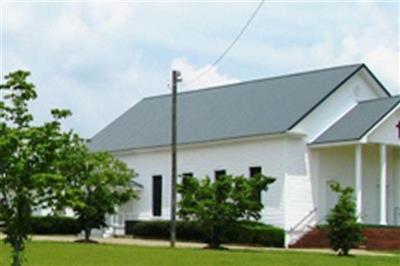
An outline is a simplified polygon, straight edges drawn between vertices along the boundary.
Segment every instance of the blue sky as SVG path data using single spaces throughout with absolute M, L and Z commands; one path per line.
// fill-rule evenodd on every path
M 256 7 L 258 1 L 199 3 L 157 2 L 114 2 L 86 1 L 26 2 L 2 1 L 2 64 L 3 74 L 18 69 L 26 69 L 32 71 L 32 80 L 37 86 L 39 98 L 31 107 L 38 122 L 49 119 L 48 110 L 55 107 L 70 108 L 74 114 L 66 123 L 66 127 L 75 129 L 84 137 L 90 137 L 144 97 L 167 93 L 171 68 L 182 71 L 184 80 L 190 80 L 207 68 L 231 42 Z M 355 1 L 348 3 L 338 1 L 278 2 L 267 2 L 241 39 L 220 64 L 197 82 L 178 89 L 187 90 L 325 67 L 362 62 L 366 63 L 392 93 L 399 93 L 399 58 L 400 54 L 399 31 L 399 2 Z

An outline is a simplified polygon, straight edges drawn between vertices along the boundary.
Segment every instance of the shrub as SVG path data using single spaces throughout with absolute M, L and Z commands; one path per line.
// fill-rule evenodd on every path
M 274 227 L 274 226 L 256 222 L 243 221 L 234 226 L 229 230 L 226 238 L 229 242 L 251 244 L 255 244 L 264 246 L 279 247 L 284 247 L 284 232 L 282 229 Z
M 178 222 L 177 230 L 177 234 L 181 239 L 186 240 L 199 241 L 203 241 L 206 239 L 204 231 L 198 223 L 189 221 L 182 221 Z
M 131 230 L 127 228 L 127 230 L 131 231 L 134 236 L 138 236 L 148 238 L 153 238 L 168 239 L 170 235 L 170 226 L 169 222 L 161 221 L 155 221 L 151 222 L 138 222 L 134 224 Z
M 259 196 L 261 191 L 267 191 L 269 185 L 275 181 L 275 178 L 259 174 L 249 178 L 238 176 L 223 175 L 213 180 L 208 177 L 200 180 L 194 177 L 185 177 L 181 185 L 177 185 L 177 190 L 182 196 L 179 202 L 179 208 L 178 213 L 179 217 L 186 221 L 198 222 L 203 229 L 207 231 L 207 237 L 205 240 L 210 248 L 219 248 L 221 244 L 227 241 L 228 230 L 241 220 L 251 218 L 257 220 L 261 218 L 260 212 L 264 208 Z
M 129 221 L 125 221 L 125 234 L 128 235 L 134 235 L 134 231 L 133 229 L 136 224 L 140 222 L 140 221 L 135 220 L 131 220 Z
M 330 241 L 331 248 L 335 251 L 340 255 L 348 256 L 350 249 L 355 247 L 363 240 L 362 231 L 362 225 L 357 222 L 356 207 L 353 196 L 353 187 L 342 188 L 339 183 L 335 182 L 330 186 L 333 191 L 339 194 L 339 199 L 337 203 L 329 213 L 327 221 L 328 237 Z
M 284 232 L 282 229 L 272 226 L 256 222 L 244 221 L 240 221 L 226 230 L 226 235 L 224 235 L 224 242 L 237 243 L 276 247 L 283 247 L 284 243 Z M 170 221 L 141 221 L 143 222 L 135 221 L 126 222 L 126 234 L 132 234 L 137 237 L 160 239 L 169 239 L 170 235 Z M 181 240 L 186 240 L 204 242 L 208 238 L 207 234 L 199 224 L 195 222 L 183 221 L 177 221 L 177 238 Z
M 31 234 L 41 234 L 48 235 L 52 234 L 67 235 L 75 235 L 80 233 L 81 231 L 80 227 L 78 223 L 75 219 L 71 217 L 53 216 L 46 216 L 42 217 L 32 217 L 31 224 Z

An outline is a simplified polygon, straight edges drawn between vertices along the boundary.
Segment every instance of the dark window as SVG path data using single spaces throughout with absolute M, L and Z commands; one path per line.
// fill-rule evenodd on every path
M 189 172 L 185 173 L 182 174 L 182 178 L 189 177 L 193 177 L 193 173 Z
M 216 171 L 215 172 L 215 179 L 216 181 L 219 177 L 224 176 L 226 175 L 226 171 L 224 170 L 218 170 Z
M 260 174 L 262 174 L 262 168 L 260 167 L 250 167 L 249 170 L 250 178 Z M 260 202 L 261 202 L 261 191 L 257 190 L 254 191 L 254 196 L 257 201 Z
M 226 175 L 226 171 L 224 170 L 218 170 L 216 171 L 215 172 L 215 180 L 217 181 L 221 176 L 225 176 Z M 222 195 L 221 191 L 218 186 L 216 189 L 216 200 L 217 202 L 221 202 L 222 200 Z
M 251 167 L 249 168 L 250 176 L 251 177 L 253 177 L 254 176 L 262 173 L 262 168 L 260 167 Z
M 153 216 L 161 216 L 162 202 L 162 176 L 158 175 L 159 176 L 153 176 Z
M 182 183 L 183 185 L 187 177 L 193 177 L 193 173 L 187 172 L 188 173 L 184 173 L 181 175 L 182 179 Z

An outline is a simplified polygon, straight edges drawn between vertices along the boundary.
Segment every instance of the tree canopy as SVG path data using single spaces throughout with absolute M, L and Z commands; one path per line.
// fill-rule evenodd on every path
M 19 266 L 22 262 L 22 253 L 24 249 L 24 244 L 30 230 L 32 211 L 39 208 L 51 209 L 54 214 L 70 206 L 74 211 L 83 229 L 87 232 L 92 228 L 97 228 L 105 225 L 105 215 L 114 213 L 116 206 L 127 201 L 136 195 L 129 185 L 135 175 L 124 163 L 106 153 L 91 153 L 87 150 L 85 141 L 72 131 L 63 131 L 61 127 L 61 120 L 71 115 L 69 110 L 54 109 L 50 111 L 53 120 L 41 124 L 35 123 L 33 115 L 29 109 L 29 103 L 37 98 L 35 86 L 27 80 L 31 73 L 24 71 L 16 71 L 5 76 L 5 83 L 0 86 L 0 220 L 4 219 L 4 223 L 6 237 L 5 241 L 12 246 L 13 254 L 13 266 Z
M 179 216 L 184 219 L 198 222 L 210 237 L 206 240 L 211 248 L 219 248 L 223 240 L 223 236 L 227 229 L 241 219 L 252 219 L 257 220 L 261 217 L 260 212 L 263 208 L 263 204 L 259 199 L 259 192 L 267 190 L 269 185 L 276 179 L 259 174 L 250 178 L 242 176 L 236 176 L 227 175 L 218 177 L 214 182 L 208 176 L 201 180 L 195 177 L 187 176 L 183 177 L 182 184 L 178 185 L 178 191 L 181 195 L 181 199 L 179 203 Z
M 21 265 L 21 256 L 30 226 L 29 222 L 34 208 L 52 206 L 52 202 L 58 197 L 65 180 L 57 171 L 57 164 L 65 155 L 65 149 L 76 135 L 72 132 L 65 132 L 61 130 L 61 120 L 72 114 L 67 110 L 51 109 L 52 120 L 39 125 L 33 125 L 33 116 L 29 111 L 28 106 L 29 102 L 35 100 L 37 96 L 34 85 L 26 80 L 31 73 L 23 71 L 16 71 L 5 76 L 6 83 L 0 86 L 0 93 L 2 97 L 0 101 L 0 217 L 5 217 L 6 240 L 13 248 L 13 265 Z
M 85 233 L 85 241 L 89 241 L 91 230 L 101 228 L 107 226 L 106 221 L 107 215 L 115 214 L 116 207 L 138 197 L 132 183 L 133 179 L 136 175 L 134 171 L 128 168 L 126 164 L 106 152 L 90 153 L 83 147 L 79 152 L 70 153 L 70 158 L 64 162 L 61 168 L 67 179 L 67 186 L 64 205 L 69 207 L 73 210 L 82 229 Z

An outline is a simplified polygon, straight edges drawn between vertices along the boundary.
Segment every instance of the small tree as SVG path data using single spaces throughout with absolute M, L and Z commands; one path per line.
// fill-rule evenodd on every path
M 126 164 L 107 153 L 89 153 L 83 146 L 81 149 L 72 153 L 69 159 L 63 167 L 67 180 L 68 185 L 65 195 L 65 201 L 64 205 L 71 207 L 76 215 L 81 228 L 85 234 L 85 242 L 90 242 L 91 229 L 98 229 L 106 226 L 106 219 L 107 215 L 115 214 L 117 206 L 121 205 L 134 198 L 138 197 L 132 186 L 132 181 L 135 176 L 134 171 L 128 168 Z
M 199 223 L 209 237 L 207 241 L 210 248 L 219 248 L 223 241 L 223 237 L 227 229 L 240 220 L 252 218 L 257 220 L 261 217 L 260 212 L 264 206 L 259 200 L 258 193 L 267 190 L 269 184 L 273 183 L 275 179 L 271 177 L 264 176 L 260 174 L 250 178 L 246 178 L 242 176 L 235 177 L 228 175 L 219 177 L 213 183 L 209 177 L 207 177 L 201 181 L 194 177 L 184 177 L 181 185 L 178 185 L 178 192 L 182 196 L 180 201 L 178 214 L 182 219 L 195 221 Z
M 356 207 L 353 196 L 353 187 L 342 188 L 338 182 L 334 182 L 329 186 L 333 191 L 339 194 L 338 202 L 330 212 L 327 219 L 328 225 L 328 235 L 330 242 L 331 248 L 340 255 L 348 256 L 350 249 L 355 247 L 363 240 L 362 231 L 362 225 L 357 222 Z
M 30 72 L 16 71 L 5 76 L 6 83 L 0 86 L 0 144 L 0 217 L 5 218 L 5 241 L 12 246 L 13 253 L 12 257 L 14 266 L 22 265 L 22 253 L 24 249 L 24 244 L 28 236 L 30 229 L 32 210 L 36 208 L 51 206 L 54 201 L 59 195 L 59 188 L 63 186 L 64 178 L 57 173 L 57 163 L 63 159 L 64 149 L 75 136 L 72 132 L 63 132 L 60 128 L 60 119 L 67 117 L 71 112 L 64 110 L 52 110 L 53 121 L 37 125 L 32 125 L 33 117 L 28 108 L 28 103 L 37 98 L 35 86 L 27 81 Z

